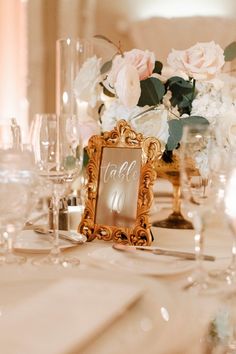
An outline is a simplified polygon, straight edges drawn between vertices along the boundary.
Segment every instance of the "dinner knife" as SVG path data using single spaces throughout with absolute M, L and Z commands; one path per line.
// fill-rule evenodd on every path
M 155 255 L 163 255 L 177 257 L 183 258 L 187 260 L 195 260 L 196 256 L 195 257 L 195 253 L 191 252 L 179 251 L 160 248 L 154 247 L 151 248 L 147 246 L 131 246 L 120 244 L 114 244 L 113 247 L 116 250 L 120 251 L 124 251 L 134 253 L 141 251 L 147 252 L 151 253 Z M 202 258 L 204 260 L 211 261 L 215 261 L 215 257 L 211 255 L 203 255 Z
M 63 230 L 59 230 L 59 234 L 58 235 L 60 239 L 63 239 L 71 242 L 76 244 L 83 243 L 83 239 L 84 237 L 82 234 L 70 231 L 72 232 L 69 233 L 65 231 L 64 233 Z M 37 233 L 51 236 L 52 236 L 53 231 L 43 226 L 37 226 L 32 229 Z

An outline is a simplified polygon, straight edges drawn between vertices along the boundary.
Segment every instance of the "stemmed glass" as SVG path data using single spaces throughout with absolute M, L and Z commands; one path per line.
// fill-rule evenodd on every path
M 22 264 L 26 262 L 26 258 L 25 257 L 13 254 L 14 243 L 16 236 L 22 229 L 36 200 L 37 179 L 34 167 L 33 158 L 31 152 L 26 149 L 22 151 L 20 150 L 16 150 L 10 145 L 0 142 L 0 201 L 0 223 L 2 235 L 7 242 L 7 252 L 1 256 L 1 264 Z
M 232 254 L 231 261 L 227 268 L 223 270 L 216 270 L 211 272 L 210 275 L 214 277 L 217 281 L 223 282 L 229 285 L 236 284 L 236 206 L 235 202 L 236 184 L 236 169 L 235 164 L 232 168 L 231 164 L 233 160 L 235 163 L 234 154 L 232 154 L 232 160 L 228 165 L 228 169 L 227 173 L 225 177 L 225 187 L 223 191 L 224 192 L 223 197 L 224 207 L 225 211 L 225 215 L 229 226 L 232 232 L 233 237 L 232 246 Z
M 58 223 L 60 200 L 65 193 L 68 187 L 79 174 L 82 167 L 83 153 L 79 130 L 78 120 L 76 116 L 69 114 L 61 114 L 59 117 L 54 114 L 37 114 L 34 118 L 31 128 L 30 138 L 34 153 L 35 159 L 39 174 L 45 181 L 46 185 L 50 190 L 52 197 L 53 221 L 53 227 L 54 239 L 51 251 L 47 257 L 40 260 L 35 260 L 34 264 L 62 265 L 64 267 L 78 265 L 80 260 L 76 257 L 63 257 L 60 250 L 59 242 Z
M 194 240 L 195 246 L 196 264 L 196 268 L 193 274 L 188 277 L 188 283 L 187 288 L 191 288 L 194 287 L 200 291 L 208 288 L 209 286 L 206 272 L 204 271 L 203 264 L 203 250 L 204 238 L 203 236 L 206 212 L 209 210 L 208 199 L 209 193 L 211 189 L 211 176 L 209 166 L 209 158 L 208 151 L 212 137 L 212 130 L 206 125 L 190 125 L 184 127 L 183 136 L 181 141 L 180 162 L 180 171 L 181 187 L 183 199 L 183 209 L 192 221 L 195 232 Z

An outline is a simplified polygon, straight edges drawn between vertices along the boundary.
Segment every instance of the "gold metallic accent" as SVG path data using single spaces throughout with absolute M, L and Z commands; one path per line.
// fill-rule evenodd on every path
M 156 161 L 155 162 L 155 168 L 157 173 L 157 177 L 166 179 L 172 184 L 173 188 L 173 200 L 172 213 L 165 219 L 153 222 L 153 226 L 164 228 L 177 229 L 193 229 L 193 226 L 191 222 L 185 219 L 181 211 L 181 200 L 180 177 L 180 170 L 179 157 L 177 153 L 173 153 L 172 162 L 166 162 L 161 159 Z M 188 165 L 193 175 L 198 173 L 194 165 L 193 161 L 189 161 Z
M 101 136 L 93 136 L 89 141 L 88 148 L 89 162 L 87 168 L 87 175 L 88 179 L 87 190 L 87 199 L 85 205 L 85 209 L 78 230 L 80 232 L 87 236 L 89 242 L 95 238 L 107 241 L 111 240 L 117 243 L 136 245 L 151 245 L 152 239 L 150 230 L 151 224 L 149 220 L 149 211 L 152 203 L 153 197 L 152 187 L 156 178 L 156 172 L 154 166 L 154 161 L 161 158 L 162 154 L 160 142 L 156 139 L 151 137 L 145 138 L 140 133 L 136 133 L 125 120 L 120 120 L 112 131 L 106 132 Z M 137 206 L 136 220 L 133 228 L 102 225 L 95 223 L 96 213 L 96 208 L 98 197 L 100 169 L 102 156 L 103 147 L 108 148 L 128 148 L 141 149 L 142 156 Z M 132 203 L 132 199 L 128 202 Z

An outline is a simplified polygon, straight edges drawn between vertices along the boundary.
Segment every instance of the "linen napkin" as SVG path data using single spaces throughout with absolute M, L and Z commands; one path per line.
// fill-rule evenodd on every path
M 120 316 L 126 311 L 128 307 L 140 298 L 143 292 L 142 288 L 136 285 L 88 278 L 73 279 L 71 278 L 56 283 L 29 299 L 17 305 L 4 313 L 0 320 L 0 337 L 1 353 L 8 354 L 59 354 L 69 352 L 73 350 L 79 351 L 90 341 L 103 331 Z

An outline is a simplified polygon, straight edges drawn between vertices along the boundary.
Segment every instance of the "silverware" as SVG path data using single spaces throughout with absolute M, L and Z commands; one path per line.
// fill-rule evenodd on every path
M 64 232 L 61 230 L 59 230 L 59 238 L 62 239 L 69 241 L 73 243 L 79 244 L 84 242 L 84 235 L 80 234 L 81 233 L 72 232 L 72 231 L 68 233 L 69 232 Z M 53 232 L 53 231 L 43 226 L 37 226 L 32 229 L 37 233 L 51 236 L 52 236 Z
M 183 258 L 187 260 L 195 260 L 195 254 L 191 252 L 187 252 L 171 250 L 168 250 L 160 248 L 155 248 L 153 247 L 151 248 L 147 246 L 128 246 L 120 244 L 114 244 L 113 247 L 116 250 L 121 251 L 125 251 L 129 252 L 134 253 L 141 251 L 143 251 L 151 253 L 157 255 L 163 255 L 177 257 Z M 210 255 L 203 255 L 203 260 L 211 261 L 215 261 L 215 257 Z

